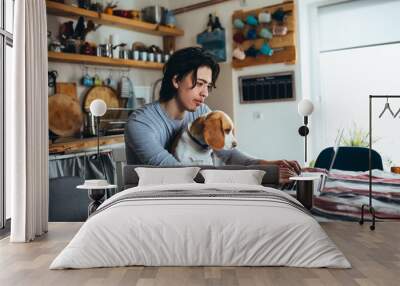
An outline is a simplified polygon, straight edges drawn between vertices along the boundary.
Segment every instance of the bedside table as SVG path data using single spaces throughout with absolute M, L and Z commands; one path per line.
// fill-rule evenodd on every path
M 311 210 L 313 206 L 313 181 L 319 179 L 319 177 L 309 176 L 298 176 L 296 177 L 291 177 L 288 179 L 296 181 L 297 188 L 296 191 L 296 197 L 299 202 L 306 208 L 309 210 Z
M 113 189 L 118 187 L 115 185 L 96 186 L 88 185 L 79 185 L 75 188 L 80 189 L 82 189 L 87 190 L 89 199 L 91 200 L 91 202 L 88 206 L 88 217 L 99 207 L 104 200 L 105 192 L 106 189 Z

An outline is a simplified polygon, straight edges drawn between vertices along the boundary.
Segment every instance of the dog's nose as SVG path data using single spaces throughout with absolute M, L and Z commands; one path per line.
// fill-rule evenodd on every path
M 237 146 L 237 142 L 232 142 L 232 148 L 238 147 Z

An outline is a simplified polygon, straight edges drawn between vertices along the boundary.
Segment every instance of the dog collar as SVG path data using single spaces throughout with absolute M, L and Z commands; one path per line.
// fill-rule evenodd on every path
M 189 136 L 193 141 L 204 149 L 209 149 L 209 145 L 207 144 L 205 144 L 201 142 L 192 135 L 188 129 L 187 132 Z

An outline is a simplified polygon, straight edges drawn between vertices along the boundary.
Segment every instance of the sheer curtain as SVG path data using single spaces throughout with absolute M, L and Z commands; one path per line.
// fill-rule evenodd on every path
M 48 133 L 47 66 L 47 28 L 45 0 L 17 0 L 15 4 L 14 33 L 14 54 L 15 64 L 13 74 L 13 86 L 14 93 L 6 97 L 6 187 L 11 189 L 11 242 L 28 242 L 48 231 Z

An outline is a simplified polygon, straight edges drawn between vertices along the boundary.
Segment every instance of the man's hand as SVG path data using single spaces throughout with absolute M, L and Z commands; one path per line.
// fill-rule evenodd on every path
M 279 167 L 279 172 L 280 176 L 279 183 L 281 185 L 281 189 L 285 189 L 293 187 L 294 181 L 290 181 L 289 178 L 293 176 L 297 176 L 301 172 L 301 168 L 298 162 L 297 161 L 277 160 L 273 161 L 261 160 L 260 159 L 259 164 L 266 165 L 278 165 Z

